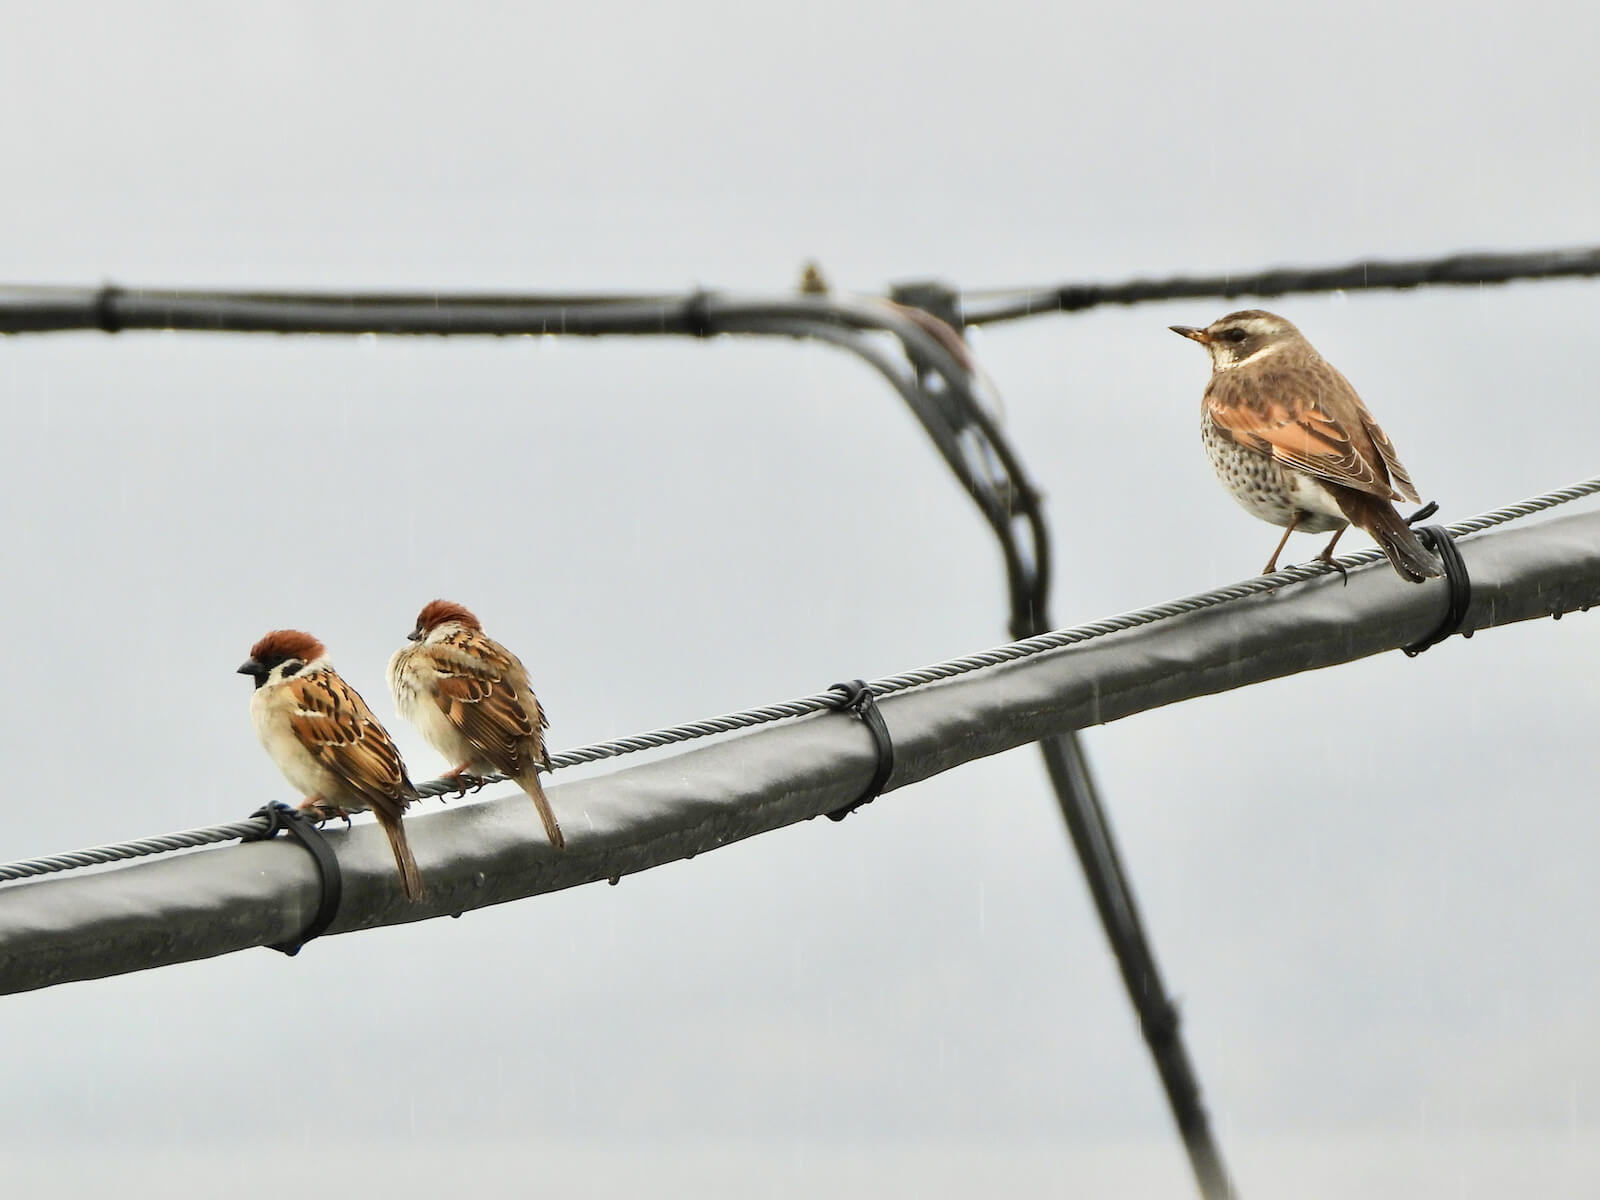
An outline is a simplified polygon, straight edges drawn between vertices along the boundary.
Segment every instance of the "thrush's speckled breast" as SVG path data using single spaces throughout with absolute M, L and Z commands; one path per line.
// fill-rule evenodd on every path
M 1321 510 L 1335 503 L 1314 479 L 1283 465 L 1270 456 L 1240 445 L 1222 433 L 1203 410 L 1201 436 L 1209 460 L 1219 479 L 1240 505 L 1253 515 L 1272 524 L 1287 528 L 1293 520 L 1297 531 L 1311 533 L 1333 532 L 1345 528 L 1349 522 L 1343 515 L 1333 516 Z M 1322 497 L 1309 494 L 1312 488 L 1322 492 Z
M 1258 309 L 1231 313 L 1203 329 L 1173 325 L 1173 330 L 1206 346 L 1214 369 L 1202 402 L 1202 442 L 1220 481 L 1249 513 L 1286 529 L 1264 571 L 1271 574 L 1291 531 L 1336 533 L 1319 558 L 1328 562 L 1343 530 L 1353 522 L 1375 538 L 1400 576 L 1417 583 L 1442 571 L 1392 505 L 1394 500 L 1420 500 L 1391 443 L 1346 379 L 1317 353 L 1294 325 L 1283 318 Z

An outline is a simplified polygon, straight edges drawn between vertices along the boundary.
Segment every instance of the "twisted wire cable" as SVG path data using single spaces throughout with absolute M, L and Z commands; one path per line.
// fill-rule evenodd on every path
M 201 847 L 205 845 L 239 839 L 266 830 L 266 818 L 255 818 L 250 820 L 151 837 L 17 862 L 0 867 L 0 883 L 39 875 L 60 872 L 128 859 Z
M 868 686 L 875 697 L 887 696 L 979 670 L 1211 608 L 1343 568 L 1348 569 L 1380 561 L 1384 552 L 1375 548 L 1339 559 L 1337 565 L 1313 561 L 1232 585 L 1063 630 L 1053 631 L 983 651 L 872 681 Z M 558 770 L 839 708 L 840 694 L 830 691 L 568 750 L 552 756 L 552 768 Z M 266 817 L 145 838 L 0 865 L 0 883 L 235 840 L 266 830 Z M 1600 493 L 1600 476 L 1449 525 L 1452 538 L 1465 537 Z M 459 782 L 441 778 L 417 786 L 420 797 L 433 797 L 458 792 Z M 502 774 L 481 777 L 484 783 L 504 782 Z

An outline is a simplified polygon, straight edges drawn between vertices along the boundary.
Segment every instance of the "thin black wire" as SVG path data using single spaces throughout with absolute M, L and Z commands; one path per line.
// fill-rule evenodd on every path
M 1429 259 L 1391 261 L 1372 259 L 1331 267 L 1277 268 L 1258 272 L 1205 276 L 1183 276 L 1105 284 L 1068 283 L 1045 288 L 987 289 L 963 294 L 960 320 L 965 324 L 986 324 L 1057 312 L 1074 312 L 1105 305 L 1127 305 L 1172 299 L 1252 296 L 1271 297 L 1292 293 L 1411 288 L 1432 285 L 1468 286 L 1505 283 L 1521 279 L 1600 276 L 1600 246 L 1514 254 L 1494 253 L 1467 253 Z
M 1075 740 L 1056 735 L 1041 740 L 1040 749 L 1103 926 L 1168 1100 L 1200 1189 L 1205 1200 L 1220 1200 L 1234 1195 L 1203 1102 L 1198 1078 L 1181 1035 L 1179 1008 L 1169 997 L 1107 817 Z

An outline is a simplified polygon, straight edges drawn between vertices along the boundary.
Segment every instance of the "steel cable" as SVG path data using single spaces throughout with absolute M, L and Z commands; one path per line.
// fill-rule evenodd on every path
M 1317 562 L 1297 565 L 1269 575 L 1067 629 L 1053 631 L 969 655 L 875 680 L 868 687 L 878 698 L 1210 608 L 1338 570 L 1363 566 L 1383 559 L 1382 550 L 1372 549 L 1339 559 L 1338 566 Z M 840 705 L 837 692 L 820 693 L 565 751 L 552 756 L 552 767 L 558 770 L 835 709 Z M 265 829 L 266 819 L 257 818 L 0 865 L 0 883 L 236 840 Z M 1447 526 L 1453 538 L 1465 537 L 1600 493 L 1600 476 Z M 455 780 L 437 779 L 418 785 L 418 796 L 433 797 L 454 793 L 460 788 Z M 483 776 L 485 783 L 504 782 L 504 775 Z

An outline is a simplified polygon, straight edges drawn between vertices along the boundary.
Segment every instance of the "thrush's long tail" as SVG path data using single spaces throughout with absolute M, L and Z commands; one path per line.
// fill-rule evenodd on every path
M 1405 523 L 1391 503 L 1353 489 L 1341 488 L 1337 496 L 1338 503 L 1352 523 L 1366 531 L 1383 549 L 1395 571 L 1404 579 L 1419 583 L 1428 578 L 1441 576 L 1443 572 L 1439 561 L 1424 548 L 1414 531 Z
M 522 776 L 515 780 L 533 802 L 543 823 L 550 844 L 559 849 L 564 848 L 565 840 L 549 800 L 542 787 L 538 771 L 531 768 Z
M 414 902 L 425 897 L 426 890 L 418 867 L 408 844 L 405 832 L 400 818 L 375 814 L 388 839 L 407 899 Z

